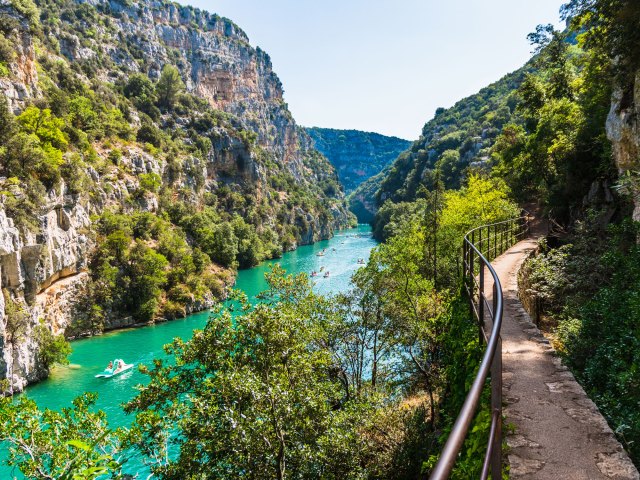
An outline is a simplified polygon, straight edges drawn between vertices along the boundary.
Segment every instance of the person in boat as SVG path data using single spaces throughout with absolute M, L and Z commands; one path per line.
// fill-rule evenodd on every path
M 106 371 L 112 371 L 113 369 L 113 363 L 114 362 L 110 361 L 106 369 Z

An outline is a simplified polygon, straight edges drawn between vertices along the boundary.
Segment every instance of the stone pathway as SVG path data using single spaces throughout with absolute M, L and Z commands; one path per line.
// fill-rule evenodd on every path
M 533 323 L 519 301 L 517 294 L 517 272 L 523 262 L 536 245 L 536 240 L 523 240 L 492 262 L 501 280 L 505 299 L 502 333 L 503 345 L 503 398 L 507 425 L 512 424 L 516 431 L 506 439 L 509 446 L 508 461 L 511 468 L 511 478 L 538 480 L 583 480 L 599 479 L 640 480 L 640 476 L 595 405 L 556 355 L 554 350 Z

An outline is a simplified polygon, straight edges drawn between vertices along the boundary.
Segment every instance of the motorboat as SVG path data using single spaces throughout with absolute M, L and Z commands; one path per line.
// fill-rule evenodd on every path
M 95 378 L 110 378 L 120 374 L 133 368 L 135 364 L 127 364 L 121 359 L 117 359 L 109 364 L 113 366 L 111 368 L 107 367 L 104 371 L 96 375 L 95 374 Z

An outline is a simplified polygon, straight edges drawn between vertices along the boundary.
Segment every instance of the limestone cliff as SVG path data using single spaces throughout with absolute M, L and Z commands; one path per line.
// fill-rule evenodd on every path
M 640 187 L 638 183 L 638 171 L 640 167 L 640 71 L 635 76 L 633 84 L 620 86 L 614 90 L 611 107 L 606 123 L 607 135 L 612 144 L 613 156 L 622 178 L 630 181 L 623 182 L 633 197 L 635 206 L 633 216 L 634 221 L 640 221 Z
M 251 46 L 245 33 L 230 20 L 193 8 L 162 1 L 44 0 L 37 2 L 0 0 L 0 90 L 16 126 L 8 139 L 21 135 L 38 162 L 30 173 L 25 169 L 31 158 L 25 158 L 18 167 L 12 154 L 0 149 L 0 279 L 0 378 L 9 378 L 14 391 L 49 374 L 39 358 L 39 343 L 32 333 L 41 324 L 54 334 L 68 332 L 82 301 L 91 296 L 99 275 L 94 257 L 108 235 L 98 230 L 95 223 L 105 212 L 113 210 L 124 216 L 156 214 L 181 242 L 187 242 L 189 252 L 206 248 L 196 243 L 203 230 L 182 220 L 195 211 L 228 229 L 233 224 L 238 238 L 233 255 L 250 247 L 259 253 L 239 262 L 241 266 L 325 238 L 354 221 L 346 209 L 344 194 L 330 163 L 314 149 L 306 132 L 296 125 L 284 101 L 282 86 L 266 53 Z M 221 292 L 196 286 L 190 292 L 187 280 L 176 281 L 177 261 L 169 259 L 166 278 L 149 321 L 182 315 L 209 306 Z M 144 105 L 142 96 L 126 94 L 127 83 L 137 74 L 149 79 L 152 91 L 166 64 L 176 66 L 187 91 L 169 108 L 151 94 Z M 54 118 L 52 125 L 60 125 L 61 145 L 52 145 L 20 115 L 30 108 Z M 104 329 L 128 326 L 140 321 L 104 306 Z M 130 245 L 159 252 L 158 239 L 139 231 Z M 231 277 L 214 264 L 202 268 L 225 284 Z M 213 245 L 230 240 L 205 231 Z M 186 291 L 178 303 L 175 290 Z

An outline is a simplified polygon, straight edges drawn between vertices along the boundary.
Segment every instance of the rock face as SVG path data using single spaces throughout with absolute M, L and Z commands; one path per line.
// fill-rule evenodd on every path
M 630 174 L 630 183 L 628 187 L 634 199 L 634 207 L 633 217 L 634 221 L 640 221 L 640 187 L 637 173 L 640 163 L 640 72 L 637 72 L 633 85 L 625 85 L 614 90 L 611 107 L 607 120 L 607 135 L 612 144 L 612 148 L 615 161 L 621 175 Z
M 28 99 L 38 95 L 39 91 L 38 86 L 38 77 L 35 59 L 35 51 L 33 47 L 33 38 L 30 32 L 28 19 L 23 15 L 16 11 L 9 0 L 0 0 L 0 13 L 4 18 L 8 18 L 17 23 L 16 42 L 14 42 L 14 48 L 15 58 L 14 71 L 15 75 L 12 79 L 0 78 L 0 92 L 3 92 L 8 101 L 9 108 L 16 112 L 20 110 L 21 105 Z
M 49 191 L 27 226 L 19 224 L 10 211 L 9 200 L 25 197 L 25 186 L 0 175 L 0 378 L 8 378 L 15 392 L 49 374 L 38 359 L 39 345 L 32 332 L 41 323 L 54 334 L 64 333 L 73 320 L 74 304 L 89 280 L 88 263 L 98 241 L 91 217 L 114 207 L 123 212 L 159 212 L 159 194 L 141 191 L 140 175 L 155 174 L 172 189 L 174 197 L 187 198 L 195 211 L 203 206 L 206 196 L 225 186 L 244 196 L 251 191 L 252 201 L 261 209 L 249 220 L 257 229 L 272 230 L 282 250 L 332 237 L 335 230 L 353 223 L 335 172 L 327 160 L 315 150 L 308 134 L 297 126 L 284 101 L 282 86 L 265 51 L 252 47 L 245 33 L 231 21 L 197 9 L 163 1 L 69 0 L 39 4 L 44 33 L 35 34 L 37 20 L 20 4 L 17 8 L 10 0 L 0 0 L 0 14 L 5 36 L 11 39 L 15 55 L 8 65 L 10 76 L 0 76 L 0 92 L 6 99 L 9 110 L 18 116 L 28 105 L 42 101 L 46 84 L 38 74 L 39 67 L 46 83 L 57 77 L 45 69 L 46 65 L 65 64 L 84 85 L 108 85 L 115 90 L 133 74 L 142 73 L 157 81 L 165 64 L 176 65 L 189 93 L 206 100 L 220 118 L 206 127 L 211 144 L 206 154 L 173 158 L 155 153 L 140 142 L 118 144 L 117 161 L 112 160 L 116 148 L 96 141 L 92 146 L 100 167 L 87 166 L 88 187 L 78 192 L 61 183 Z M 164 115 L 154 120 L 156 129 L 193 129 L 187 114 L 177 118 Z M 186 313 L 209 307 L 215 298 L 209 294 L 185 307 Z M 133 133 L 144 121 L 138 111 L 127 113 Z M 112 318 L 107 328 L 117 328 L 135 323 L 129 318 Z M 245 216 L 247 210 L 230 211 Z
M 180 70 L 188 90 L 205 99 L 214 107 L 235 116 L 242 121 L 242 127 L 257 134 L 257 143 L 268 151 L 293 174 L 296 180 L 305 183 L 317 183 L 328 169 L 323 164 L 321 169 L 315 169 L 306 161 L 311 145 L 306 132 L 297 126 L 284 101 L 282 84 L 272 69 L 270 58 L 267 53 L 250 45 L 247 35 L 230 20 L 193 8 L 161 1 L 143 2 L 125 2 L 99 0 L 91 2 L 97 10 L 109 16 L 114 30 L 112 35 L 106 32 L 100 45 L 94 45 L 87 51 L 107 54 L 116 65 L 137 71 L 140 58 L 152 59 L 144 66 L 150 78 L 158 78 L 163 65 L 178 57 L 176 65 Z M 218 167 L 226 167 L 235 162 L 237 169 L 217 168 L 235 175 L 239 173 L 255 180 L 265 174 L 254 164 L 255 160 L 240 141 L 230 146 L 222 142 L 213 158 Z M 74 39 L 61 41 L 61 47 L 70 60 L 86 58 L 89 53 Z M 315 235 L 314 240 L 320 239 L 322 235 Z
M 86 210 L 72 199 L 50 192 L 49 201 L 43 208 L 43 213 L 36 219 L 40 224 L 39 235 L 21 234 L 14 225 L 13 220 L 7 217 L 4 210 L 0 209 L 0 267 L 3 296 L 0 311 L 3 315 L 0 331 L 3 337 L 3 354 L 0 363 L 0 372 L 11 378 L 14 389 L 21 390 L 28 383 L 40 380 L 49 373 L 38 364 L 38 345 L 32 334 L 33 329 L 42 319 L 56 334 L 63 331 L 70 322 L 70 300 L 84 279 L 88 252 L 93 243 L 83 231 L 91 224 Z

